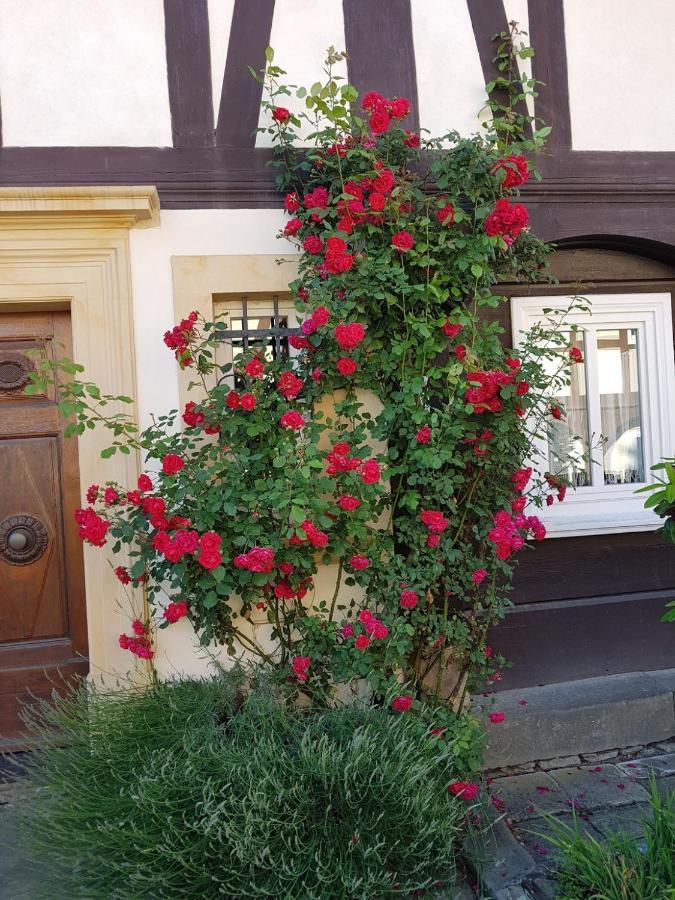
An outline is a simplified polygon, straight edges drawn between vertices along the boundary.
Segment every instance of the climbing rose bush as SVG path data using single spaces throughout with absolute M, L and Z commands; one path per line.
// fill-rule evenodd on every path
M 272 360 L 255 349 L 236 357 L 234 365 L 220 363 L 225 320 L 205 321 L 193 312 L 163 337 L 179 366 L 193 373 L 193 399 L 137 436 L 130 420 L 101 408 L 114 400 L 81 380 L 67 386 L 67 411 L 76 413 L 75 433 L 99 419 L 117 435 L 107 455 L 139 446 L 149 462 L 137 485 L 92 485 L 77 518 L 82 540 L 111 552 L 130 551 L 133 565 L 114 569 L 122 585 L 144 587 L 152 616 L 120 637 L 121 646 L 142 657 L 151 657 L 151 631 L 188 617 L 203 644 L 222 643 L 233 656 L 247 650 L 276 668 L 292 688 L 322 699 L 339 683 L 367 679 L 374 693 L 401 715 L 426 696 L 457 700 L 467 672 L 487 674 L 501 663 L 486 646 L 487 630 L 504 614 L 516 555 L 546 536 L 536 507 L 564 499 L 565 483 L 560 472 L 533 478 L 534 435 L 565 413 L 555 398 L 579 356 L 559 321 L 535 329 L 514 352 L 494 312 L 505 302 L 499 282 L 541 280 L 547 248 L 533 233 L 518 190 L 535 175 L 527 154 L 541 145 L 544 131 L 516 135 L 514 112 L 493 107 L 493 123 L 483 136 L 430 139 L 406 126 L 412 109 L 408 99 L 368 92 L 357 106 L 357 92 L 333 75 L 341 54 L 330 53 L 324 81 L 307 90 L 287 87 L 270 51 L 264 74 L 279 187 L 288 218 L 280 234 L 295 244 L 299 254 L 298 277 L 289 285 L 302 321 L 288 356 Z M 315 577 L 323 565 L 336 574 L 330 589 L 315 590 Z M 298 115 L 280 102 L 294 93 L 306 106 Z M 250 626 L 251 617 L 270 624 L 264 643 Z M 312 145 L 300 147 L 299 129 L 310 128 Z M 470 788 L 458 782 L 457 792 L 469 799 Z M 457 672 L 449 688 L 444 676 Z

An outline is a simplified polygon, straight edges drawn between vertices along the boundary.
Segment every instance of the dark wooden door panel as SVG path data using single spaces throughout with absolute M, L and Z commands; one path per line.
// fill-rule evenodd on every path
M 24 387 L 36 359 L 72 356 L 69 315 L 65 312 L 30 314 L 0 314 L 0 559 L 0 745 L 15 747 L 21 745 L 20 705 L 32 696 L 47 697 L 69 677 L 86 672 L 86 631 L 82 551 L 72 513 L 79 503 L 79 484 L 76 441 L 63 439 L 63 424 L 52 387 L 37 397 L 24 394 Z
M 643 594 L 583 601 L 540 604 L 513 609 L 503 622 L 490 631 L 489 640 L 494 650 L 504 655 L 513 666 L 505 670 L 503 679 L 494 686 L 496 690 L 524 687 L 628 672 L 671 668 L 675 663 L 675 630 L 673 624 L 661 622 L 666 601 L 675 598 L 675 590 L 651 595 Z
M 659 590 L 675 589 L 675 545 L 665 543 L 653 532 L 637 532 L 551 539 L 532 545 L 532 549 L 521 553 L 514 580 L 513 601 L 517 604 L 598 596 L 619 595 L 639 592 L 647 593 Z

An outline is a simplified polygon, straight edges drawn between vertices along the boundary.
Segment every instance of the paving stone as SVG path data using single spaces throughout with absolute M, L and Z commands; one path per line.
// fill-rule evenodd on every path
M 671 753 L 662 755 L 639 759 L 632 762 L 619 763 L 618 768 L 625 772 L 629 776 L 639 779 L 648 779 L 651 774 L 657 777 L 671 775 L 675 775 L 675 753 Z
M 644 838 L 645 826 L 645 821 L 651 818 L 651 810 L 649 806 L 629 805 L 596 811 L 590 814 L 590 822 L 605 838 L 613 834 L 623 833 L 634 839 Z
M 514 822 L 538 817 L 542 812 L 555 813 L 567 809 L 567 797 L 548 773 L 534 772 L 528 774 L 494 779 L 489 791 L 503 803 L 504 809 L 500 805 L 496 808 Z
M 493 897 L 506 887 L 520 884 L 526 877 L 539 874 L 537 864 L 515 838 L 502 819 L 493 825 L 487 835 L 485 845 L 483 849 L 485 862 L 480 868 L 479 876 L 483 886 Z
M 549 872 L 555 870 L 559 864 L 561 853 L 551 842 L 550 838 L 556 834 L 554 826 L 545 818 L 536 818 L 522 823 L 514 827 L 514 834 L 541 868 Z M 579 816 L 576 816 L 576 822 L 582 834 L 594 837 L 598 841 L 601 837 L 600 831 L 595 830 L 592 824 Z M 561 824 L 567 827 L 573 827 L 575 818 L 571 813 L 563 813 L 555 816 L 556 820 Z
M 552 777 L 567 795 L 569 802 L 579 808 L 590 809 L 648 801 L 648 792 L 615 765 L 610 764 L 605 766 L 587 767 L 576 767 L 554 771 Z
M 497 892 L 495 896 L 495 900 L 533 900 L 532 894 L 521 886 L 509 886 Z
M 553 769 L 570 767 L 580 765 L 581 761 L 580 756 L 573 756 L 560 757 L 553 759 L 540 761 L 538 765 L 544 771 L 548 771 Z
M 615 759 L 619 754 L 619 750 L 610 750 L 612 751 L 607 751 L 583 754 L 581 754 L 581 757 L 584 762 L 591 763 L 597 763 L 610 761 Z
M 659 750 L 663 751 L 667 753 L 675 752 L 675 740 L 673 741 L 669 741 L 661 742 L 656 745 L 659 749 Z

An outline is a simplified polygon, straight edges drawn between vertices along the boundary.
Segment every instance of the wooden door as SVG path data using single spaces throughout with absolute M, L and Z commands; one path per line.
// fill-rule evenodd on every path
M 88 671 L 82 548 L 72 514 L 80 499 L 76 438 L 63 439 L 63 420 L 57 406 L 53 387 L 40 396 L 27 396 L 22 392 L 36 356 L 46 358 L 72 357 L 70 318 L 67 312 L 0 314 L 0 749 L 17 749 L 26 744 L 18 709 L 33 696 L 47 697 L 71 675 Z

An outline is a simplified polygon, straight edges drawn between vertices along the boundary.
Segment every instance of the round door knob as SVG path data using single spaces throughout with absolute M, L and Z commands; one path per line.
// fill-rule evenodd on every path
M 19 551 L 24 550 L 27 546 L 29 542 L 29 535 L 22 529 L 14 529 L 9 535 L 7 539 L 7 544 L 12 550 Z

